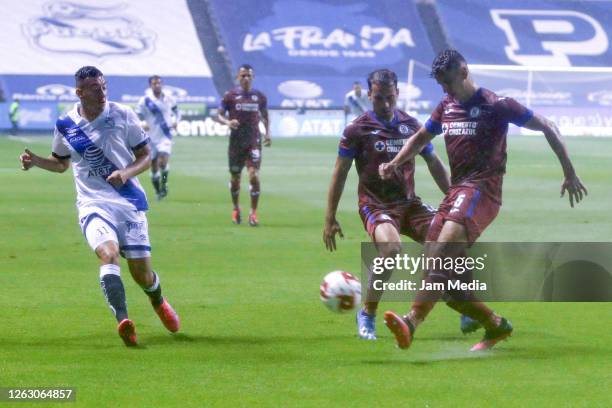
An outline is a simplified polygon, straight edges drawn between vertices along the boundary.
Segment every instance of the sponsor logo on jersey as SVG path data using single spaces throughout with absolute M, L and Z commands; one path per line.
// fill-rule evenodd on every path
M 43 4 L 43 16 L 34 18 L 22 25 L 22 30 L 29 40 L 31 46 L 52 53 L 85 55 L 97 57 L 116 55 L 133 55 L 146 54 L 154 49 L 156 36 L 154 32 L 144 27 L 141 21 L 127 13 L 128 3 L 121 3 L 109 6 L 91 6 L 68 1 L 53 1 Z
M 259 111 L 259 105 L 256 103 L 237 103 L 234 108 L 238 111 L 252 112 L 256 112 Z
M 448 126 L 445 129 L 443 124 L 443 130 L 447 136 L 475 136 L 478 123 L 477 121 L 462 121 L 458 122 L 450 122 L 444 125 Z
M 385 150 L 386 145 L 384 141 L 380 140 L 374 144 L 375 151 L 381 152 Z

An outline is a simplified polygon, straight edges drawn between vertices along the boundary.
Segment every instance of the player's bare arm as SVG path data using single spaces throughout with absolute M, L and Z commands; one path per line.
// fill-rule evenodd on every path
M 401 165 L 415 157 L 433 138 L 435 136 L 427 131 L 425 127 L 421 127 L 408 141 L 402 148 L 395 158 L 389 162 L 381 164 L 379 168 L 379 174 L 382 179 L 390 179 Z
M 450 186 L 450 176 L 448 171 L 439 157 L 434 150 L 430 153 L 422 155 L 427 164 L 429 170 L 431 175 L 443 194 L 446 194 Z
M 327 208 L 326 212 L 324 229 L 323 234 L 323 240 L 328 250 L 333 252 L 336 248 L 335 234 L 339 234 L 342 239 L 344 236 L 340 226 L 336 218 L 337 209 L 344 187 L 353 159 L 351 158 L 338 157 L 336 162 L 328 192 Z
M 528 129 L 543 132 L 549 144 L 554 152 L 557 156 L 562 167 L 564 175 L 564 180 L 561 187 L 561 196 L 562 198 L 567 190 L 571 206 L 574 207 L 574 202 L 578 203 L 589 193 L 576 174 L 573 166 L 561 137 L 559 130 L 555 123 L 540 115 L 534 113 L 534 116 L 523 126 Z
M 148 144 L 146 144 L 134 151 L 135 158 L 134 162 L 123 169 L 116 170 L 107 177 L 106 181 L 110 183 L 115 187 L 119 187 L 127 182 L 131 178 L 149 169 L 151 164 L 150 153 L 150 148 Z
M 268 147 L 271 146 L 270 124 L 269 120 L 269 116 L 267 108 L 265 108 L 261 110 L 262 121 L 264 125 L 265 129 L 265 133 L 263 145 Z
M 240 125 L 239 121 L 235 119 L 230 120 L 225 116 L 225 112 L 220 110 L 219 109 L 217 116 L 217 121 L 222 124 L 227 126 L 235 130 L 236 128 L 237 130 Z
M 37 155 L 26 148 L 20 156 L 20 161 L 22 170 L 26 171 L 33 167 L 38 167 L 51 172 L 64 173 L 70 166 L 70 158 L 64 159 L 51 155 L 46 158 Z

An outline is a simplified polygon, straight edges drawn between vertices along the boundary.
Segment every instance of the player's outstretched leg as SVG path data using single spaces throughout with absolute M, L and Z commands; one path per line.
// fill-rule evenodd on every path
M 257 169 L 249 167 L 248 169 L 249 175 L 249 179 L 250 183 L 249 188 L 251 203 L 251 207 L 249 215 L 249 226 L 255 227 L 259 225 L 259 223 L 256 212 L 258 204 L 260 193 L 260 183 Z
M 169 162 L 168 164 L 169 157 L 166 153 L 160 156 L 160 170 L 161 175 L 160 192 L 160 196 L 164 199 L 168 194 L 168 188 L 167 183 L 168 185 L 169 169 Z
M 239 204 L 240 184 L 240 174 L 232 173 L 231 178 L 229 185 L 232 201 L 233 206 L 232 217 L 232 222 L 235 224 L 241 224 L 241 213 Z
M 154 309 L 164 326 L 171 332 L 177 332 L 180 327 L 180 322 L 178 314 L 174 311 L 172 307 L 162 295 L 162 290 L 159 277 L 151 268 L 151 257 L 137 258 L 128 259 L 128 264 L 133 278 L 143 289 L 145 293 L 149 298 Z
M 120 275 L 120 266 L 112 264 L 105 264 L 100 267 L 100 283 L 103 293 L 110 308 L 118 323 L 118 334 L 127 346 L 133 346 L 137 345 L 137 340 L 134 323 L 128 319 L 125 291 Z
M 158 275 L 154 272 L 152 272 L 154 276 L 154 283 L 150 286 L 143 289 L 149 298 L 153 307 L 166 329 L 172 332 L 177 332 L 180 327 L 180 321 L 178 315 L 167 301 L 161 294 L 161 287 Z

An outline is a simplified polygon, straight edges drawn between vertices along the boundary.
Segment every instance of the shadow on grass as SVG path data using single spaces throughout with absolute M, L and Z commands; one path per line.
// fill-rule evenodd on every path
M 484 359 L 507 360 L 550 360 L 569 357 L 567 356 L 598 356 L 603 354 L 607 351 L 593 346 L 574 344 L 575 345 L 559 344 L 552 347 L 535 346 L 503 346 L 500 348 L 487 351 L 471 352 L 463 348 L 458 350 L 455 345 L 450 349 L 430 352 L 430 353 L 420 351 L 411 355 L 410 350 L 400 351 L 404 356 L 400 357 L 396 354 L 389 358 L 385 359 L 373 359 L 361 360 L 360 364 L 373 365 L 386 365 L 401 364 L 427 366 L 439 363 L 458 362 L 476 362 Z

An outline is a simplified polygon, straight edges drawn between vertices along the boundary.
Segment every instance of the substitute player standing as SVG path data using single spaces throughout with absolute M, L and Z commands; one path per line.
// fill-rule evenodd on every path
M 163 92 L 161 77 L 154 75 L 149 78 L 149 88 L 144 96 L 139 100 L 136 110 L 139 117 L 142 121 L 142 126 L 149 136 L 151 141 L 151 175 L 152 183 L 155 189 L 157 197 L 160 200 L 166 197 L 168 193 L 167 185 L 169 173 L 169 160 L 172 150 L 172 134 L 176 129 L 180 116 L 176 101 L 172 96 Z
M 84 236 L 100 260 L 100 283 L 107 301 L 118 323 L 118 333 L 128 347 L 138 345 L 134 322 L 128 318 L 124 287 L 120 276 L 119 255 L 126 257 L 131 276 L 143 289 L 165 327 L 172 332 L 178 331 L 180 325 L 178 316 L 162 295 L 159 276 L 152 270 L 147 220 L 145 212 L 148 208 L 146 196 L 136 176 L 150 167 L 150 155 L 149 140 L 143 130 L 135 113 L 128 107 L 106 100 L 107 88 L 103 73 L 93 66 L 84 66 L 75 73 L 76 93 L 80 100 L 71 111 L 57 121 L 53 139 L 52 154 L 46 158 L 37 155 L 27 149 L 20 157 L 22 169 L 27 170 L 35 166 L 53 172 L 61 173 L 67 170 L 72 162 L 77 194 L 78 217 Z
M 502 182 L 506 161 L 506 139 L 509 123 L 542 132 L 560 161 L 565 176 L 561 189 L 561 197 L 567 190 L 571 207 L 582 199 L 588 192 L 577 176 L 555 124 L 530 110 L 511 98 L 501 97 L 491 91 L 477 86 L 472 79 L 466 61 L 457 50 L 444 50 L 433 61 L 431 74 L 442 87 L 447 95 L 439 104 L 425 125 L 409 141 L 394 159 L 381 165 L 379 171 L 383 181 L 393 177 L 396 169 L 409 161 L 429 143 L 436 134 L 444 133 L 451 170 L 451 186 L 440 206 L 428 233 L 425 255 L 434 258 L 460 257 L 467 246 L 473 243 L 495 218 L 501 206 Z M 448 294 L 453 308 L 481 323 L 486 331 L 483 339 L 473 347 L 472 351 L 487 349 L 510 335 L 513 329 L 509 321 L 499 316 L 477 299 L 472 292 L 458 292 Z M 410 346 L 415 331 L 443 295 L 442 291 L 424 290 L 419 292 L 408 314 L 402 317 L 390 311 L 385 312 L 385 323 L 394 334 L 399 348 L 406 348 Z M 445 285 L 451 279 L 460 279 L 454 271 L 434 268 L 426 270 L 425 282 Z
M 249 177 L 251 204 L 248 222 L 252 226 L 257 226 L 259 222 L 256 213 L 260 192 L 259 170 L 261 165 L 262 155 L 262 146 L 259 125 L 260 119 L 265 126 L 264 146 L 271 146 L 270 127 L 267 106 L 267 97 L 261 92 L 252 88 L 254 70 L 249 64 L 243 64 L 239 69 L 237 74 L 238 86 L 224 94 L 217 116 L 219 122 L 231 128 L 228 152 L 230 175 L 231 173 L 230 189 L 233 205 L 232 221 L 236 224 L 241 224 L 241 213 L 239 203 L 240 182 L 242 170 L 246 164 Z M 226 118 L 225 114 L 229 112 L 229 118 Z
M 357 117 L 345 130 L 339 144 L 338 155 L 329 189 L 323 239 L 328 250 L 336 250 L 335 234 L 343 235 L 335 215 L 349 170 L 354 159 L 359 177 L 358 193 L 359 197 L 359 212 L 365 228 L 382 257 L 393 257 L 401 251 L 400 234 L 406 235 L 417 242 L 423 243 L 435 211 L 423 202 L 415 193 L 414 175 L 415 167 L 414 159 L 408 161 L 389 179 L 381 182 L 378 175 L 379 165 L 394 157 L 421 126 L 418 120 L 395 108 L 398 96 L 397 77 L 395 73 L 386 69 L 371 72 L 368 77 L 369 96 L 374 109 Z M 357 314 L 358 336 L 363 339 L 376 340 L 375 323 L 376 312 L 383 291 L 373 289 L 373 280 L 370 278 L 363 308 Z M 426 144 L 420 151 L 428 166 L 430 173 L 444 194 L 450 183 L 447 171 L 430 144 Z

